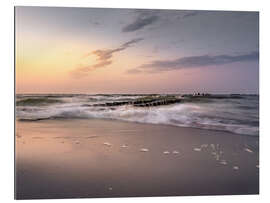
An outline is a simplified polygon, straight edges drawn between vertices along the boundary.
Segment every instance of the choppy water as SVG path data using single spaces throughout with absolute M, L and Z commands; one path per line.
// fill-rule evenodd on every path
M 242 95 L 238 97 L 232 97 L 228 95 L 226 97 L 218 98 L 203 99 L 199 102 L 190 102 L 167 105 L 163 106 L 149 107 L 135 107 L 131 105 L 116 106 L 112 107 L 102 106 L 93 106 L 91 105 L 117 101 L 129 101 L 143 97 L 146 95 L 16 95 L 16 118 L 19 120 L 27 120 L 36 121 L 42 119 L 82 118 L 87 119 L 92 118 L 111 119 L 142 123 L 163 124 L 177 126 L 219 130 L 227 131 L 235 133 L 255 136 L 259 136 L 259 97 L 256 95 Z M 176 95 L 178 98 L 182 95 Z

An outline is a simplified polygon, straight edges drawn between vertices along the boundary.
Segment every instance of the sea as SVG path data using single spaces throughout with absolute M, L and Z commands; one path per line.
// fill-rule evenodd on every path
M 16 113 L 16 119 L 19 121 L 27 121 L 38 122 L 42 120 L 48 119 L 52 120 L 57 119 L 105 119 L 118 120 L 130 122 L 169 125 L 183 127 L 225 131 L 244 135 L 255 136 L 259 136 L 259 95 L 215 95 L 210 97 L 197 99 L 191 99 L 187 102 L 183 102 L 167 105 L 144 107 L 137 107 L 131 104 L 112 106 L 108 106 L 103 104 L 117 102 L 131 102 L 152 95 L 126 94 L 17 94 L 15 103 Z M 174 97 L 180 99 L 185 96 L 180 94 L 175 94 Z

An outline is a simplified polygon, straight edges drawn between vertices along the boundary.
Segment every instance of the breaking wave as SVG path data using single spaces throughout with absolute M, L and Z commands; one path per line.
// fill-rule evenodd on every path
M 99 106 L 100 103 L 118 101 L 129 101 L 133 99 L 140 98 L 140 96 L 120 95 L 107 96 L 101 95 L 77 95 L 70 97 L 63 96 L 55 97 L 18 97 L 16 104 L 16 116 L 18 120 L 36 121 L 46 119 L 64 119 L 68 118 L 72 119 L 79 118 L 87 119 L 94 118 L 120 120 L 125 121 L 142 123 L 161 124 L 185 127 L 191 127 L 205 129 L 220 130 L 227 131 L 239 134 L 258 136 L 259 132 L 259 100 L 258 96 L 249 96 L 238 98 L 212 99 L 208 102 L 195 102 L 180 103 L 168 105 L 151 107 L 135 107 L 131 105 L 111 106 Z

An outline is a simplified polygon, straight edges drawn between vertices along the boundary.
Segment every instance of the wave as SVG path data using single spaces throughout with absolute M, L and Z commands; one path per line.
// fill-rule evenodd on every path
M 16 102 L 16 106 L 28 106 L 26 105 L 30 106 L 41 105 L 46 105 L 58 103 L 60 103 L 63 101 L 56 99 L 51 99 L 47 97 L 39 97 L 35 98 L 26 98 L 18 99 Z
M 109 107 L 94 106 L 95 102 L 89 100 L 90 96 L 80 97 L 79 96 L 74 98 L 62 98 L 62 100 L 55 100 L 45 99 L 51 105 L 36 106 L 38 105 L 17 106 L 16 113 L 18 120 L 29 121 L 35 121 L 47 119 L 71 119 L 78 118 L 87 119 L 94 118 L 119 120 L 132 122 L 170 125 L 182 127 L 189 127 L 205 129 L 228 131 L 239 134 L 258 136 L 259 132 L 259 120 L 258 109 L 253 106 L 258 104 L 257 99 L 237 101 L 230 101 L 222 102 L 220 101 L 186 103 L 174 104 L 170 105 L 144 108 L 128 105 Z M 252 106 L 253 108 L 238 108 L 242 106 Z M 101 99 L 101 95 L 93 97 Z M 35 100 L 34 105 L 36 101 L 43 102 L 45 101 Z M 115 98 L 118 100 L 120 96 Z

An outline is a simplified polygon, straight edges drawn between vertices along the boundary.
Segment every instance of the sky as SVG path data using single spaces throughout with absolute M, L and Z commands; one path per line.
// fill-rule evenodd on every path
M 105 93 L 189 93 L 198 92 L 221 93 L 259 93 L 259 12 L 222 11 L 172 10 L 128 9 L 93 8 L 30 7 L 20 7 L 15 7 L 15 25 L 16 93 L 86 93 L 90 94 Z

